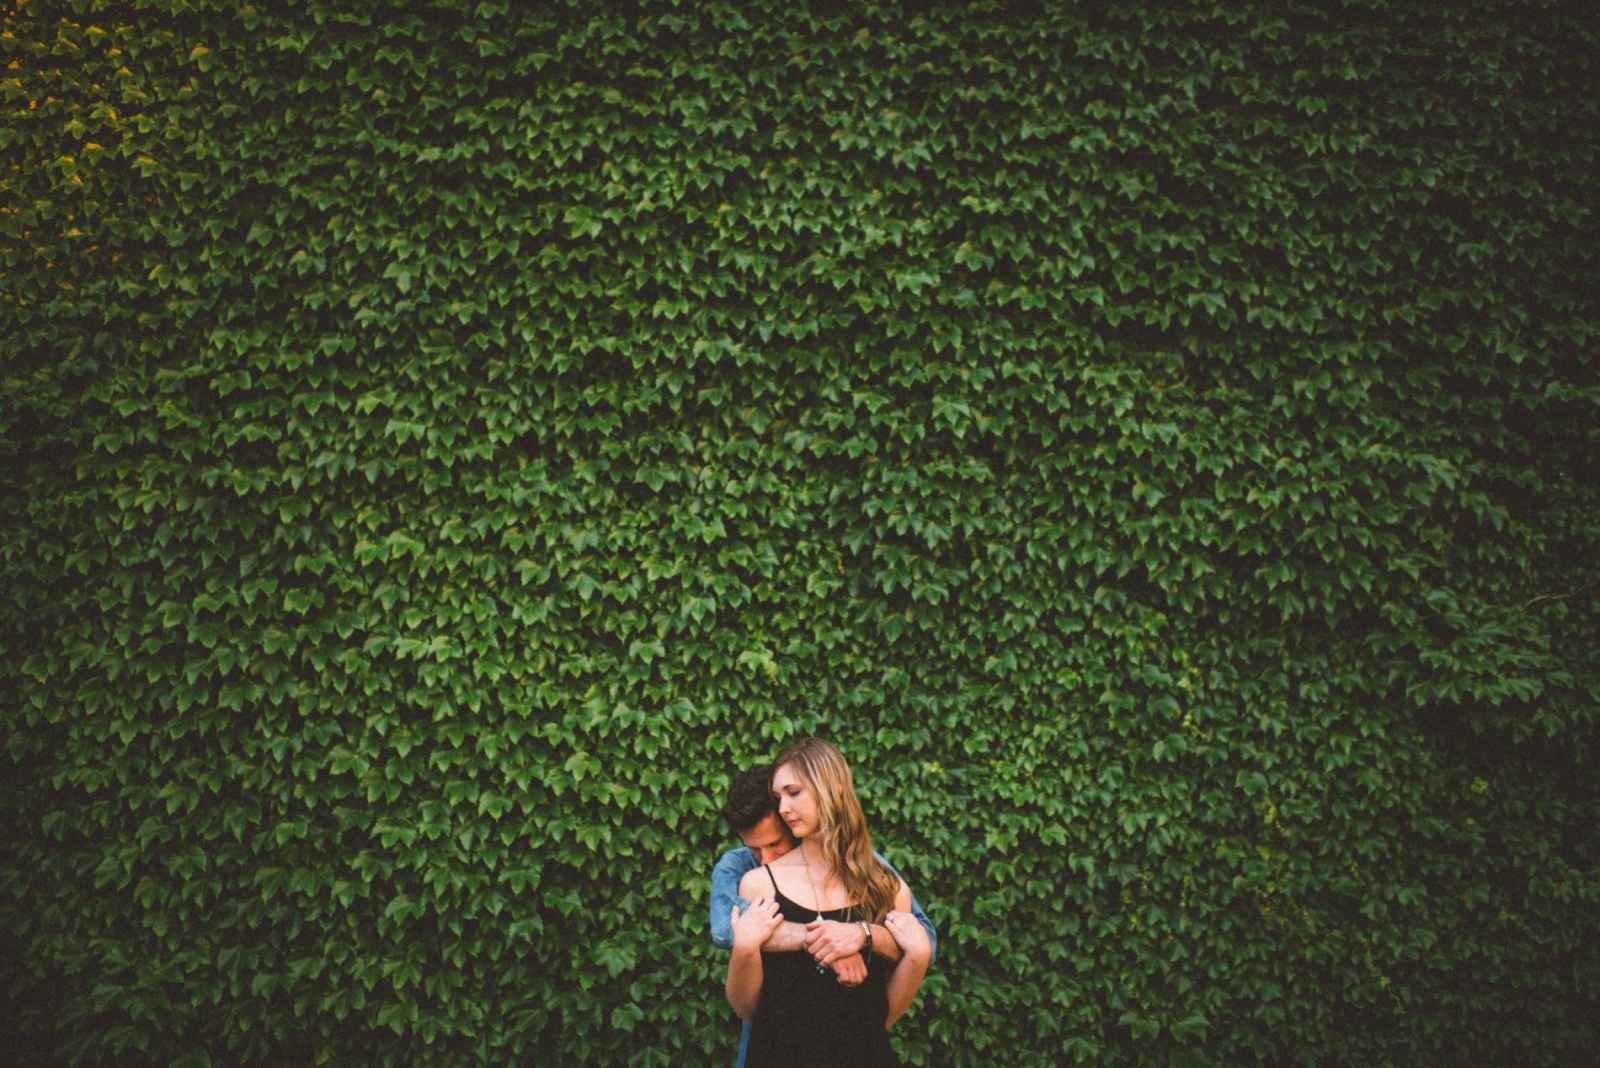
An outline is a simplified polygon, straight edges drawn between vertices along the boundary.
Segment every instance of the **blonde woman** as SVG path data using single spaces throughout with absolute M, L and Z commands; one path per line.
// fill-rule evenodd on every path
M 809 738 L 785 749 L 774 761 L 771 781 L 780 816 L 801 844 L 787 854 L 744 875 L 738 895 L 751 903 L 747 911 L 732 910 L 733 946 L 725 988 L 730 1005 L 753 1025 L 745 1068 L 791 1068 L 824 1064 L 829 1068 L 889 1068 L 897 1064 L 886 1030 L 909 1006 L 928 967 L 931 948 L 924 928 L 910 915 L 911 893 L 907 885 L 874 856 L 866 822 L 847 763 L 835 745 Z M 862 926 L 864 982 L 848 986 L 804 953 L 762 955 L 761 946 L 784 920 L 797 923 L 844 922 Z

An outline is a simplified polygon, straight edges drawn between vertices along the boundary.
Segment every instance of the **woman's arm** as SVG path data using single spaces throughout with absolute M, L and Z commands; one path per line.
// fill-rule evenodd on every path
M 884 924 L 904 953 L 890 975 L 887 986 L 887 1009 L 885 1027 L 889 1028 L 910 1008 L 920 988 L 931 961 L 931 945 L 924 927 L 908 912 L 912 898 L 908 887 L 902 880 L 896 900 L 896 910 L 888 914 Z
M 725 995 L 738 1017 L 748 1020 L 753 1017 L 759 1004 L 764 971 L 761 956 L 763 944 L 783 920 L 775 901 L 759 895 L 760 882 L 748 876 L 740 884 L 740 896 L 752 902 L 742 914 L 737 905 L 733 905 L 730 917 L 733 941 L 725 983 Z

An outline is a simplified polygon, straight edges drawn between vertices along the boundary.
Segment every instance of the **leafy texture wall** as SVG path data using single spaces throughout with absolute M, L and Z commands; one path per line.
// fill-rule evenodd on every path
M 1600 688 L 1596 177 L 1600 40 L 1576 4 L 1516 3 L 1086 4 L 370 4 L 103 3 L 11 3 L 4 17 L 0 448 L 3 452 L 4 972 L 13 1042 L 65 1063 L 690 1065 L 731 1062 L 735 1040 L 704 918 L 709 863 L 728 841 L 715 812 L 730 771 L 806 731 L 833 737 L 851 758 L 878 839 L 936 918 L 942 953 L 896 1045 L 912 1065 L 1567 1064 L 1594 1048 L 1600 995 L 1600 794 L 1592 777 Z

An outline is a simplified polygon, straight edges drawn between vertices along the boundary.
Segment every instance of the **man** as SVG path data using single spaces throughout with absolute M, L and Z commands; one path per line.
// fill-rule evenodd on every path
M 745 845 L 724 852 L 714 867 L 711 881 L 710 922 L 712 942 L 720 948 L 731 951 L 733 943 L 730 915 L 734 905 L 747 910 L 749 903 L 736 895 L 742 877 L 754 868 L 780 858 L 799 844 L 779 817 L 770 786 L 772 770 L 766 766 L 740 772 L 732 781 L 723 813 L 728 825 Z M 857 985 L 864 981 L 866 972 L 861 954 L 867 936 L 858 924 L 821 921 L 803 925 L 786 921 L 780 924 L 762 948 L 765 953 L 808 951 L 819 964 L 832 968 L 842 984 Z M 880 925 L 870 925 L 873 952 L 896 961 L 903 955 L 889 931 Z M 936 930 L 913 896 L 912 914 L 926 931 L 932 951 L 937 952 Z M 742 1026 L 736 1068 L 743 1068 L 751 1031 L 748 1020 Z

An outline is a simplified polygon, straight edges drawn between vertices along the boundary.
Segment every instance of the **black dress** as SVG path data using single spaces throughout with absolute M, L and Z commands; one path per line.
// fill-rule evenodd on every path
M 746 1059 L 746 1068 L 899 1068 L 885 1026 L 887 1011 L 887 980 L 893 964 L 875 955 L 868 956 L 868 979 L 858 987 L 844 987 L 837 982 L 831 969 L 819 975 L 811 955 L 803 951 L 763 955 L 763 986 Z M 779 892 L 773 878 L 774 896 L 784 920 L 804 924 L 818 917 L 817 911 L 802 907 Z M 823 919 L 854 923 L 858 918 L 854 906 L 820 912 Z

